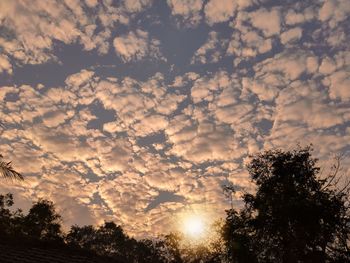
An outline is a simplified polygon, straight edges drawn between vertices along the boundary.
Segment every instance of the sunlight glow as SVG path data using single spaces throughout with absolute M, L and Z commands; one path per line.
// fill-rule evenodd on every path
M 190 237 L 195 239 L 198 238 L 202 237 L 205 233 L 205 224 L 201 217 L 194 215 L 190 215 L 192 216 L 185 217 L 183 222 L 184 234 L 185 234 Z

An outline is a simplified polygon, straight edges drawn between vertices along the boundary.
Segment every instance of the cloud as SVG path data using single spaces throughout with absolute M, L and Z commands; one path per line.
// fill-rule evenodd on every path
M 211 101 L 213 98 L 213 92 L 216 90 L 226 87 L 230 84 L 230 80 L 226 72 L 222 71 L 218 71 L 212 78 L 203 77 L 205 78 L 200 78 L 195 81 L 193 86 L 191 89 L 191 96 L 193 100 L 194 103 L 197 103 L 203 101 L 201 100 Z
M 69 161 L 81 160 L 88 159 L 93 153 L 92 148 L 88 147 L 87 143 L 81 142 L 76 138 L 72 137 L 67 134 L 57 131 L 50 130 L 47 128 L 38 126 L 28 130 L 28 138 L 32 140 L 33 144 L 35 145 L 44 151 L 55 155 L 62 160 Z
M 125 0 L 124 3 L 125 7 L 128 12 L 139 12 L 148 7 L 152 4 L 153 1 L 151 0 Z
M 54 58 L 54 56 L 44 50 L 51 50 L 53 38 L 68 44 L 73 42 L 79 34 L 79 30 L 77 30 L 74 20 L 70 19 L 71 20 L 64 19 L 73 13 L 62 5 L 58 5 L 54 2 L 44 5 L 36 0 L 30 8 L 20 1 L 3 1 L 0 5 L 0 17 L 3 19 L 5 27 L 17 37 L 14 39 L 8 39 L 12 42 L 12 46 L 17 46 L 17 52 L 14 56 L 25 63 L 29 63 L 33 64 L 42 63 L 50 59 Z M 50 23 L 50 18 L 58 22 L 58 27 L 54 23 Z M 38 16 L 39 11 L 47 15 L 45 16 Z M 5 53 L 7 50 L 11 56 L 12 54 L 11 49 L 9 50 L 5 49 Z M 8 43 L 5 47 L 11 47 Z M 57 21 L 59 17 L 61 22 Z M 45 31 L 45 35 L 41 33 Z
M 343 105 L 335 105 L 331 103 L 327 103 L 327 94 L 324 90 L 320 90 L 315 83 L 311 83 L 295 82 L 289 87 L 280 92 L 280 96 L 276 99 L 276 110 L 275 123 L 280 124 L 278 123 L 286 122 L 292 124 L 298 123 L 300 126 L 307 125 L 310 130 L 327 129 L 337 125 L 344 123 L 347 119 L 348 110 Z
M 158 113 L 168 115 L 175 111 L 178 107 L 179 103 L 180 103 L 186 99 L 186 96 L 184 95 L 178 95 L 173 93 L 169 93 L 161 99 L 159 104 L 156 106 L 156 110 Z
M 0 73 L 5 72 L 9 74 L 12 74 L 13 72 L 12 65 L 10 63 L 9 58 L 5 55 L 0 55 Z
M 114 133 L 123 132 L 125 128 L 121 122 L 108 122 L 103 125 L 103 130 L 108 132 L 110 133 Z
M 52 102 L 56 104 L 61 104 L 59 103 L 68 104 L 72 103 L 70 104 L 76 105 L 76 104 L 78 97 L 76 94 L 68 89 L 67 89 L 60 87 L 50 88 L 46 93 L 46 97 Z
M 224 89 L 223 90 L 215 99 L 215 102 L 216 106 L 221 107 L 229 106 L 230 105 L 237 104 L 240 100 L 240 94 L 241 94 L 240 90 L 234 87 L 235 86 L 231 86 Z
M 285 149 L 290 149 L 295 147 L 295 142 L 299 142 L 303 145 L 307 145 L 312 143 L 314 145 L 318 145 L 314 153 L 315 157 L 320 157 L 328 159 L 331 153 L 338 153 L 342 151 L 347 143 L 348 138 L 349 140 L 349 135 L 332 134 L 324 131 L 311 131 L 306 127 L 299 125 L 295 123 L 281 122 L 282 123 L 275 123 L 270 136 L 266 141 L 265 147 L 269 148 L 273 147 L 277 147 Z
M 98 4 L 98 0 L 85 0 L 85 2 L 88 6 L 92 8 L 93 7 L 94 7 Z
M 331 28 L 333 28 L 340 22 L 346 19 L 348 16 L 350 12 L 350 8 L 346 0 L 326 0 L 322 6 L 319 11 L 319 19 L 322 21 L 328 21 L 329 24 Z
M 260 63 L 259 63 L 254 66 L 256 72 L 259 72 L 259 76 L 260 74 L 269 72 L 272 76 L 265 76 L 266 79 L 272 79 L 273 75 L 279 73 L 283 75 L 285 79 L 279 79 L 282 81 L 278 81 L 280 85 L 286 83 L 282 80 L 289 82 L 297 79 L 305 72 L 312 73 L 317 69 L 316 65 L 317 58 L 311 53 L 300 50 L 293 52 L 290 50 L 282 53 L 277 54 L 274 58 L 269 58 Z
M 112 210 L 114 219 L 118 224 L 122 224 L 128 232 L 132 234 L 135 233 L 142 235 L 143 231 L 147 232 L 147 228 L 150 219 L 144 214 L 144 211 L 153 198 L 157 195 L 157 191 L 151 189 L 140 175 L 133 173 L 124 173 L 123 175 L 119 176 L 113 181 L 104 180 L 99 185 L 99 193 L 101 197 L 108 206 L 108 208 Z M 134 189 L 131 192 L 130 189 Z
M 109 47 L 109 40 L 111 36 L 111 31 L 116 24 L 126 24 L 130 22 L 126 12 L 138 12 L 150 5 L 150 1 L 143 0 L 136 1 L 130 0 L 125 2 L 125 7 L 121 6 L 117 8 L 107 1 L 98 6 L 96 1 L 65 1 L 65 4 L 58 2 L 43 3 L 38 0 L 33 0 L 30 6 L 20 0 L 10 1 L 5 0 L 0 2 L 0 17 L 4 29 L 7 33 L 2 35 L 0 39 L 0 45 L 6 55 L 19 62 L 19 65 L 28 64 L 40 64 L 50 61 L 56 61 L 59 59 L 54 55 L 55 43 L 59 42 L 67 45 L 77 43 L 82 44 L 84 50 L 88 51 L 95 50 L 100 54 L 104 54 L 108 53 Z
M 216 63 L 221 59 L 223 54 L 222 54 L 224 49 L 227 44 L 227 40 L 224 40 L 220 39 L 217 32 L 211 31 L 209 34 L 207 41 L 198 49 L 197 50 L 191 60 L 191 64 L 199 63 L 203 64 L 210 63 Z
M 308 8 L 307 8 L 301 12 L 297 12 L 294 10 L 288 10 L 288 11 L 285 17 L 285 21 L 287 25 L 294 25 L 303 23 L 311 20 L 315 18 L 315 12 L 314 8 L 310 7 Z
M 211 25 L 215 23 L 225 22 L 229 20 L 234 14 L 234 12 L 237 7 L 236 3 L 234 1 L 226 0 L 210 0 L 205 6 L 204 11 L 207 21 Z
M 78 89 L 81 85 L 85 84 L 93 77 L 94 73 L 95 72 L 83 69 L 79 72 L 68 76 L 65 82 L 67 85 L 73 87 L 74 89 Z
M 242 84 L 243 88 L 249 90 L 257 95 L 260 101 L 271 101 L 275 99 L 278 94 L 279 90 L 275 87 L 267 85 L 267 84 L 262 81 L 256 80 L 258 81 L 253 81 L 248 78 L 243 78 L 242 80 Z
M 233 34 L 226 51 L 228 55 L 235 55 L 239 57 L 239 61 L 241 59 L 253 58 L 259 54 L 264 53 L 271 51 L 272 47 L 272 42 L 271 38 L 265 38 L 260 35 L 256 31 L 252 30 L 245 30 L 240 34 Z
M 7 94 L 11 94 L 11 93 L 15 94 L 19 91 L 16 90 L 16 87 L 10 86 L 1 86 L 0 93 L 0 98 L 3 102 Z
M 311 101 L 307 99 L 301 99 L 300 101 L 296 102 L 286 105 L 283 108 L 279 108 L 277 117 L 275 118 L 280 121 L 298 122 L 299 124 L 304 123 L 314 129 L 325 128 L 329 128 L 336 125 L 342 124 L 345 120 L 340 110 L 333 106 L 321 104 L 315 101 Z M 307 111 L 307 115 L 305 114 Z
M 43 117 L 43 122 L 45 126 L 50 127 L 56 127 L 61 124 L 65 122 L 66 120 L 70 118 L 74 115 L 74 111 L 66 111 L 68 112 L 61 111 L 57 110 L 59 111 L 54 111 L 46 113 Z
M 132 126 L 135 129 L 136 135 L 140 136 L 144 136 L 164 130 L 167 127 L 168 123 L 167 118 L 161 115 L 151 115 L 139 120 L 141 121 Z
M 132 60 L 140 60 L 146 56 L 155 57 L 159 58 L 160 56 L 159 46 L 160 44 L 159 40 L 150 39 L 148 33 L 139 29 L 134 32 L 129 32 L 128 34 L 115 38 L 113 42 L 116 54 L 125 62 L 128 62 Z
M 236 105 L 232 105 L 224 107 L 218 107 L 215 111 L 215 115 L 217 119 L 221 122 L 229 124 L 232 124 L 233 128 L 236 124 L 238 129 L 239 125 L 239 122 L 243 122 L 246 118 L 249 118 L 249 114 L 253 111 L 254 107 L 250 104 L 245 102 L 243 104 L 242 102 Z
M 325 75 L 327 75 L 335 71 L 337 67 L 335 61 L 332 59 L 328 57 L 324 57 L 326 58 L 323 58 L 319 68 L 319 72 Z
M 108 172 L 125 171 L 129 166 L 132 156 L 132 151 L 131 144 L 124 140 L 120 139 L 106 142 L 98 142 L 100 141 L 94 142 L 98 145 L 97 148 L 99 155 L 100 162 L 102 169 Z
M 332 99 L 336 99 L 340 98 L 343 101 L 349 101 L 350 99 L 350 91 L 348 87 L 349 87 L 350 81 L 350 75 L 348 70 L 340 70 L 330 75 L 326 80 L 326 84 L 330 85 L 329 86 L 329 94 Z
M 192 185 L 195 182 L 191 182 L 190 175 L 186 174 L 184 170 L 176 168 L 167 170 L 166 167 L 160 166 L 165 169 L 156 171 L 156 170 L 153 171 L 145 174 L 144 179 L 145 177 L 145 182 L 151 187 L 158 190 L 162 191 L 166 191 L 173 192 L 177 191 L 181 186 L 182 185 L 187 183 Z
M 200 11 L 202 10 L 203 0 L 168 0 L 167 2 L 169 6 L 171 9 L 172 14 L 176 16 L 180 16 L 180 17 L 191 25 L 197 25 L 200 21 L 202 17 L 201 16 Z
M 180 143 L 184 141 L 192 140 L 196 135 L 196 128 L 193 122 L 188 116 L 184 115 L 177 115 L 169 121 L 168 129 L 165 132 L 169 137 L 170 142 L 175 143 Z
M 228 130 L 223 127 L 215 125 L 211 123 L 201 123 L 198 125 L 186 126 L 180 130 L 174 133 L 167 133 L 169 137 L 169 141 L 174 144 L 170 151 L 171 153 L 184 158 L 192 162 L 199 163 L 207 161 L 223 160 L 227 160 L 231 159 L 238 154 L 238 152 L 234 152 L 232 136 L 232 131 Z
M 145 114 L 149 109 L 153 108 L 155 104 L 153 100 L 147 96 L 137 91 L 140 91 L 136 87 L 128 86 L 128 84 L 124 82 L 122 83 L 114 83 L 103 81 L 98 83 L 96 91 L 96 97 L 103 105 L 105 109 L 115 110 L 117 113 L 118 118 L 119 118 L 125 127 L 129 127 L 138 121 L 144 118 Z M 134 82 L 136 85 L 136 81 L 130 79 L 130 82 Z
M 45 166 L 45 161 L 44 152 L 39 150 L 34 149 L 28 145 L 28 140 L 23 140 L 16 142 L 16 137 L 7 137 L 6 134 L 2 134 L 2 139 L 7 139 L 15 142 L 12 142 L 9 151 L 2 149 L 2 154 L 7 158 L 11 158 L 13 161 L 13 165 L 18 168 L 16 170 L 23 174 L 31 174 L 40 173 Z M 10 132 L 22 137 L 23 135 L 12 130 Z
M 290 42 L 298 41 L 301 38 L 302 34 L 302 29 L 297 27 L 298 28 L 293 28 L 289 30 L 282 33 L 280 37 L 281 39 L 281 43 L 285 45 L 286 44 Z
M 269 37 L 280 33 L 281 27 L 281 22 L 280 13 L 277 9 L 267 10 L 263 8 L 251 13 L 249 13 L 251 22 L 254 27 L 260 29 L 266 37 Z

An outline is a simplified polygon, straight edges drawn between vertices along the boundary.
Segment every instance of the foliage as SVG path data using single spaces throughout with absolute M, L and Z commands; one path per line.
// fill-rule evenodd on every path
M 51 241 L 63 241 L 63 234 L 61 228 L 61 217 L 55 210 L 54 205 L 51 201 L 45 200 L 38 200 L 30 209 L 27 215 L 23 217 L 22 230 L 24 235 L 32 238 L 37 239 Z
M 12 207 L 14 203 L 12 194 L 9 193 L 5 195 L 0 195 L 0 234 L 2 237 L 12 235 L 14 235 L 17 231 L 16 227 L 18 220 L 22 218 L 22 214 L 20 210 L 12 211 L 11 208 Z
M 192 241 L 194 240 L 189 240 L 182 234 L 178 232 L 173 232 L 169 234 L 164 236 L 165 250 L 168 256 L 166 262 L 176 262 L 183 263 L 181 262 L 192 263 L 209 263 L 224 262 L 225 256 L 225 250 L 224 243 L 220 235 L 220 231 L 222 227 L 221 221 L 217 221 L 212 225 L 212 229 L 209 235 L 202 240 Z
M 84 249 L 93 251 L 101 255 L 108 256 L 121 260 L 119 261 L 134 262 L 173 262 L 167 260 L 168 256 L 166 252 L 165 243 L 163 240 L 155 240 L 143 239 L 139 241 L 126 235 L 121 227 L 112 222 L 105 222 L 104 225 L 97 228 L 91 225 L 82 227 L 76 226 L 72 226 L 70 231 L 65 238 L 68 245 L 78 247 Z
M 102 255 L 106 255 L 116 257 L 129 258 L 130 254 L 133 244 L 132 240 L 126 235 L 121 227 L 117 225 L 113 222 L 106 222 L 98 228 L 96 228 L 92 225 L 80 227 L 78 226 L 72 226 L 70 232 L 66 235 L 66 240 L 69 245 L 79 247 L 85 249 L 94 251 L 98 254 Z
M 20 173 L 13 169 L 11 162 L 7 162 L 3 161 L 3 155 L 0 154 L 0 173 L 3 178 L 18 180 L 24 180 L 24 177 Z
M 239 212 L 232 209 L 228 210 L 226 221 L 223 231 L 223 236 L 226 243 L 229 257 L 233 262 L 344 262 L 350 260 L 349 239 L 349 209 L 347 200 L 348 194 L 343 188 L 340 192 L 332 184 L 335 175 L 331 174 L 325 180 L 318 177 L 320 169 L 316 166 L 317 160 L 311 157 L 311 149 L 307 148 L 301 148 L 291 151 L 272 150 L 261 153 L 252 158 L 247 167 L 253 181 L 257 187 L 256 193 L 252 194 L 247 193 L 243 195 L 245 207 Z
M 61 242 L 63 241 L 63 235 L 60 222 L 61 220 L 61 216 L 55 212 L 54 206 L 52 202 L 45 200 L 40 200 L 32 206 L 27 215 L 23 215 L 21 210 L 12 211 L 11 208 L 14 203 L 12 194 L 7 194 L 5 195 L 0 195 L 0 232 L 3 237 L 11 238 L 15 239 L 16 238 L 22 239 Z
M 169 256 L 168 258 L 168 262 L 183 262 L 182 258 L 181 257 L 181 247 L 180 249 L 181 244 L 180 244 L 182 237 L 180 233 L 177 233 L 173 232 L 164 236 L 164 242 Z

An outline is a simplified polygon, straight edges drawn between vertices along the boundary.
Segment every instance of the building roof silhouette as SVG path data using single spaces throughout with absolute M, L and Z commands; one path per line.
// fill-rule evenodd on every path
M 3 263 L 107 263 L 111 262 L 116 263 L 121 262 L 107 257 L 103 257 L 90 253 L 84 251 L 74 250 L 62 247 L 56 247 L 51 246 L 45 247 L 32 246 L 27 244 L 25 245 L 3 244 L 3 242 L 0 246 L 0 262 Z

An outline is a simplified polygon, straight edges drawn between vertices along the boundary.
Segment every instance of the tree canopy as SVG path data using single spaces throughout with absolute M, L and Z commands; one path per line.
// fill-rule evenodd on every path
M 257 188 L 255 193 L 247 193 L 243 195 L 244 208 L 239 211 L 232 209 L 228 210 L 226 221 L 223 231 L 223 235 L 227 246 L 229 258 L 234 262 L 350 262 L 349 237 L 349 207 L 347 191 L 337 189 L 333 183 L 335 175 L 331 174 L 323 180 L 319 175 L 320 169 L 317 165 L 317 160 L 311 157 L 311 148 L 307 147 L 290 151 L 272 150 L 261 153 L 253 157 L 247 166 L 250 175 Z

